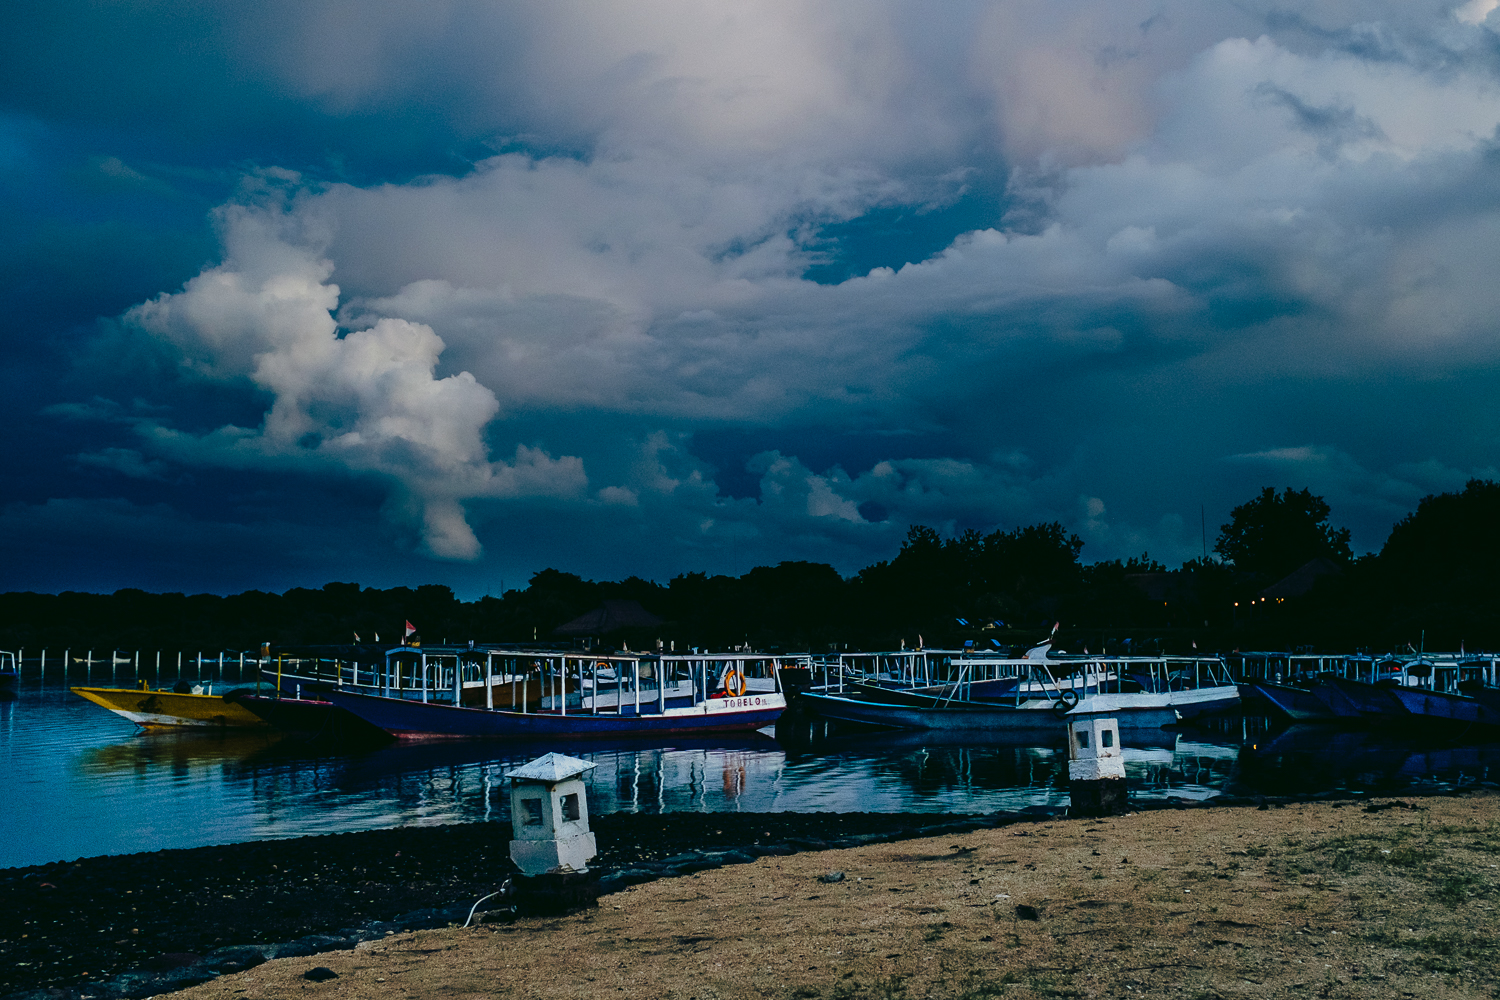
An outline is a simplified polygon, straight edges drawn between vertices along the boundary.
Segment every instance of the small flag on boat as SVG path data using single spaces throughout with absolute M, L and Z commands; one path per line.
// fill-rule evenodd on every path
M 354 635 L 355 643 L 358 644 L 362 642 L 362 641 L 358 633 L 354 631 Z
M 405 636 L 409 637 L 416 632 L 416 629 L 408 619 L 405 623 Z

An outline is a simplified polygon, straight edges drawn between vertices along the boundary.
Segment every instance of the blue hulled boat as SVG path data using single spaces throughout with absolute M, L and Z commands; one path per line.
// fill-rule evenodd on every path
M 427 664 L 418 649 L 402 649 L 388 658 L 378 691 L 330 688 L 319 693 L 338 707 L 400 739 L 469 738 L 614 737 L 747 731 L 774 724 L 787 707 L 779 672 L 784 668 L 806 670 L 806 657 L 777 657 L 749 653 L 600 655 L 550 652 L 508 654 L 498 674 L 487 661 L 479 685 L 465 679 L 462 662 L 446 673 L 441 663 Z

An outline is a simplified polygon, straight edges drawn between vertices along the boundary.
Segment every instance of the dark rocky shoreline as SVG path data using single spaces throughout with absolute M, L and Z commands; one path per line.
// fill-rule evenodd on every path
M 178 989 L 279 956 L 316 954 L 400 931 L 462 923 L 476 900 L 495 891 L 515 872 L 508 855 L 509 824 L 480 823 L 386 830 L 106 857 L 0 870 L 0 997 L 142 997 Z M 592 819 L 601 852 L 596 864 L 603 891 L 769 855 L 890 840 L 994 824 L 999 819 L 926 814 L 732 813 L 612 814 Z

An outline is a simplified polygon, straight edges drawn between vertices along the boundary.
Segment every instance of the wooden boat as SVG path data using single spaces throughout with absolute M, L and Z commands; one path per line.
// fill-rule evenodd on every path
M 1443 692 L 1417 687 L 1397 687 L 1389 689 L 1390 694 L 1415 720 L 1473 726 L 1500 727 L 1500 705 L 1494 704 L 1492 699 L 1482 699 L 1455 692 Z
M 303 738 L 361 742 L 389 741 L 389 735 L 341 709 L 325 698 L 313 697 L 278 697 L 241 691 L 230 695 L 236 702 L 278 731 L 295 734 Z
M 1095 710 L 1135 716 L 1133 726 L 1158 727 L 1238 705 L 1241 695 L 1218 657 L 1052 657 L 1049 643 L 1033 648 L 1024 659 L 977 657 L 946 657 L 938 663 L 916 659 L 922 653 L 861 654 L 861 658 L 880 666 L 894 663 L 899 670 L 879 670 L 849 677 L 847 670 L 821 693 L 829 695 L 854 695 L 853 701 L 868 705 L 889 704 L 916 709 L 961 706 L 1019 711 L 1052 710 L 1059 716 L 1084 703 L 1080 711 Z M 849 721 L 870 721 L 873 709 L 814 700 L 807 703 L 812 711 Z M 886 712 L 889 722 L 877 723 L 904 729 L 916 725 L 909 716 Z M 1001 711 L 990 725 L 1035 727 Z M 945 728 L 954 722 L 934 720 L 917 728 Z M 932 684 L 933 674 L 946 674 L 952 680 Z
M 1400 683 L 1394 679 L 1371 683 L 1356 681 L 1332 675 L 1319 676 L 1313 690 L 1338 719 L 1371 721 L 1404 719 L 1408 713 L 1393 693 Z
M 523 657 L 525 672 L 504 677 L 484 676 L 482 691 L 486 704 L 473 706 L 464 685 L 461 660 L 445 673 L 440 664 L 429 678 L 427 664 L 416 665 L 422 679 L 420 688 L 395 686 L 379 693 L 333 688 L 321 692 L 331 703 L 398 738 L 474 738 L 615 737 L 756 730 L 775 723 L 787 706 L 778 675 L 783 664 L 806 669 L 806 657 L 780 657 L 738 652 L 726 654 L 642 654 L 630 656 L 569 653 L 549 653 Z M 387 676 L 398 676 L 401 664 L 394 658 L 388 663 Z M 496 708 L 494 698 L 508 688 L 514 695 Z
M 799 695 L 799 703 L 815 714 L 830 719 L 893 729 L 980 733 L 1011 736 L 1039 735 L 1051 740 L 1062 728 L 1061 717 L 1050 700 L 1035 699 L 1020 706 L 985 704 L 964 701 L 918 705 L 866 700 L 833 694 L 806 692 Z
M 1063 728 L 1062 720 L 1071 712 L 1107 712 L 1117 716 L 1122 730 L 1160 730 L 1163 725 L 1178 721 L 1176 714 L 1164 704 L 1152 709 L 1123 709 L 1111 699 L 1120 696 L 1100 695 L 1087 697 L 1080 702 L 1033 699 L 1018 706 L 964 701 L 950 701 L 923 706 L 869 701 L 837 695 L 810 693 L 799 694 L 799 701 L 814 713 L 828 719 L 897 729 L 969 734 L 1002 738 L 1052 741 Z
M 1295 722 L 1331 721 L 1338 718 L 1328 704 L 1311 689 L 1262 681 L 1248 684 L 1249 688 L 1272 705 L 1272 707 Z
M 204 692 L 182 692 L 166 690 L 150 690 L 143 681 L 139 688 L 72 687 L 72 692 L 119 715 L 144 728 L 169 727 L 242 728 L 265 728 L 268 724 L 231 697 Z

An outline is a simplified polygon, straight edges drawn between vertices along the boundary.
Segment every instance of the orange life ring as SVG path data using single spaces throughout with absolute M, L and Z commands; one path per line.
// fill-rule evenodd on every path
M 727 696 L 737 697 L 743 695 L 747 688 L 747 684 L 743 675 L 738 671 L 731 669 L 723 677 L 723 688 Z

